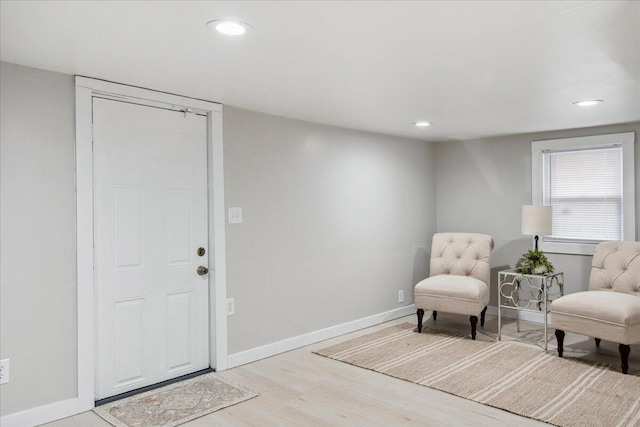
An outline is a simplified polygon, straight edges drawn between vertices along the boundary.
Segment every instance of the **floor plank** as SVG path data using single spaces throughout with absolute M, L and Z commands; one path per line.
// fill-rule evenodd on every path
M 433 426 L 541 426 L 545 424 L 442 392 L 313 354 L 312 351 L 396 324 L 415 321 L 415 316 L 409 316 L 225 371 L 220 375 L 260 393 L 258 397 L 186 423 L 184 427 L 239 426 Z M 604 341 L 599 349 L 594 346 L 593 339 L 568 333 L 565 339 L 565 357 L 585 358 L 619 365 L 617 344 Z M 521 322 L 521 332 L 516 332 L 515 320 L 503 318 L 503 338 L 524 345 L 543 346 L 542 325 Z M 48 424 L 51 427 L 106 427 L 111 426 L 90 411 Z M 469 329 L 468 317 L 439 313 L 437 322 L 427 319 L 424 325 L 467 334 Z M 478 340 L 493 341 L 497 338 L 497 317 L 488 315 L 485 327 L 478 330 Z M 640 345 L 632 345 L 630 368 L 640 368 Z M 555 337 L 549 328 L 549 352 L 555 352 Z

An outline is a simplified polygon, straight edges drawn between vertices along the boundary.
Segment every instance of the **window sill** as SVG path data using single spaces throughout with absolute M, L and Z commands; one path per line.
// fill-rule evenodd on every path
M 587 244 L 567 243 L 545 242 L 540 242 L 539 246 L 541 251 L 547 253 L 579 255 L 591 256 L 594 254 L 597 244 Z

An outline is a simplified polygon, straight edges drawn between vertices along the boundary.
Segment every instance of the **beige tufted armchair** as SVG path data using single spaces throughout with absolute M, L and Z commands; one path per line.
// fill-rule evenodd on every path
M 619 343 L 619 350 L 621 358 L 621 371 L 626 374 L 628 370 L 628 359 L 630 351 L 630 344 L 640 342 L 640 242 L 601 242 L 597 247 L 593 257 L 588 291 L 573 293 L 554 300 L 551 305 L 552 321 L 558 345 L 558 354 L 562 358 L 565 330 L 595 338 L 596 347 L 599 347 L 601 339 Z
M 479 315 L 482 327 L 484 325 L 485 315 L 490 293 L 490 257 L 493 246 L 493 241 L 491 236 L 483 234 L 465 233 L 438 233 L 433 236 L 430 263 L 430 277 L 419 282 L 415 287 L 415 304 L 417 309 L 418 325 L 418 333 L 422 331 L 424 310 L 433 310 L 433 319 L 436 320 L 438 311 L 470 315 L 471 335 L 475 341 L 477 324 Z

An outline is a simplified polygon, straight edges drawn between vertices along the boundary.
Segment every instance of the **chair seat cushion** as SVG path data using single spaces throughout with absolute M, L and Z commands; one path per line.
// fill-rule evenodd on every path
M 605 291 L 587 291 L 570 294 L 562 297 L 552 302 L 551 308 L 552 312 L 566 314 L 621 325 L 628 326 L 633 324 L 640 323 L 640 297 L 625 293 Z
M 622 344 L 628 344 L 640 342 L 640 296 L 625 293 L 608 291 L 586 291 L 567 295 L 557 299 L 551 303 L 552 324 L 554 328 L 615 342 Z
M 469 276 L 449 275 L 436 275 L 423 280 L 415 286 L 415 303 L 417 308 L 462 314 L 477 315 L 489 303 L 489 288 L 484 282 L 475 278 Z

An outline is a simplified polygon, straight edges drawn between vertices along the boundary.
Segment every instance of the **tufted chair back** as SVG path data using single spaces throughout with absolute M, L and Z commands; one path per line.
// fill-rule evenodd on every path
M 589 286 L 589 290 L 610 291 L 625 293 L 640 296 L 640 242 L 615 241 L 601 242 L 596 248 L 593 258 Z
M 430 276 L 445 274 L 465 276 L 470 276 L 482 281 L 489 286 L 490 276 L 490 255 L 493 248 L 493 240 L 491 236 L 483 234 L 467 233 L 437 233 L 433 235 L 430 264 Z

